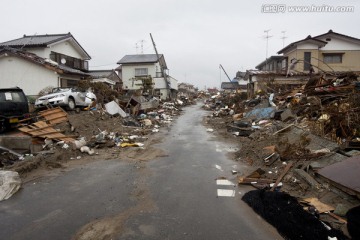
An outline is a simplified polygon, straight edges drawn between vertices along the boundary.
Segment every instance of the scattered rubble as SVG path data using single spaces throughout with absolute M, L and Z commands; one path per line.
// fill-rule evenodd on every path
M 152 151 L 151 156 L 157 153 L 152 150 L 147 143 L 152 136 L 160 131 L 161 128 L 168 127 L 172 122 L 181 112 L 182 107 L 193 103 L 190 101 L 185 102 L 177 99 L 173 102 L 163 102 L 152 98 L 149 103 L 145 98 L 132 96 L 129 100 L 123 101 L 117 101 L 113 100 L 103 105 L 99 103 L 96 109 L 86 111 L 79 109 L 67 112 L 60 107 L 52 108 L 37 112 L 34 116 L 31 123 L 22 123 L 12 134 L 26 136 L 30 136 L 34 151 L 30 153 L 21 154 L 4 147 L 0 147 L 0 157 L 1 167 L 6 170 L 17 171 L 24 180 L 33 170 L 63 168 L 67 162 L 74 160 L 89 161 L 96 156 L 102 159 L 127 158 L 131 158 L 136 155 L 130 149 L 140 149 L 143 153 L 137 152 L 137 154 L 145 154 L 146 151 Z M 141 99 L 141 105 L 134 112 L 134 106 L 130 103 L 135 99 Z
M 18 173 L 13 171 L 0 171 L 0 201 L 5 200 L 9 198 L 20 189 L 21 185 L 21 180 Z
M 212 112 L 205 120 L 208 129 L 212 128 L 216 134 L 220 134 L 227 138 L 239 143 L 241 149 L 233 155 L 235 160 L 251 166 L 255 170 L 247 174 L 238 174 L 238 184 L 249 184 L 262 191 L 255 194 L 268 204 L 277 204 L 262 198 L 269 196 L 267 192 L 285 192 L 290 195 L 310 213 L 312 208 L 318 213 L 317 220 L 328 222 L 331 228 L 340 230 L 349 237 L 345 216 L 346 211 L 360 205 L 358 170 L 360 162 L 360 120 L 359 89 L 360 83 L 356 74 L 349 73 L 341 75 L 328 77 L 323 76 L 318 79 L 313 78 L 304 86 L 285 91 L 272 86 L 259 92 L 253 99 L 244 99 L 243 94 L 225 92 L 216 94 L 205 99 L 203 108 Z M 255 209 L 261 207 L 252 201 L 252 196 L 245 201 L 267 220 L 268 208 L 260 210 L 261 214 Z M 320 202 L 331 208 L 322 211 Z M 270 223 L 281 222 L 280 215 Z M 307 239 L 328 239 L 312 237 Z M 306 201 L 306 199 L 316 199 L 316 201 Z M 340 236 L 336 239 L 347 239 Z M 295 226 L 288 226 L 289 230 Z

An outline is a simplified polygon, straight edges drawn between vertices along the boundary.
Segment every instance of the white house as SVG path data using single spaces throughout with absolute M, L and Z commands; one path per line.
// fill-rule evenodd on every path
M 163 54 L 159 54 L 159 59 L 156 54 L 139 54 L 135 55 L 127 55 L 117 62 L 120 66 L 121 70 L 121 76 L 123 83 L 123 89 L 126 91 L 137 90 L 141 90 L 145 93 L 152 94 L 150 95 L 158 96 L 162 99 L 167 99 L 172 98 L 175 96 L 178 89 L 177 86 L 177 80 L 173 78 L 166 73 L 167 67 L 165 59 Z
M 34 96 L 38 95 L 39 91 L 47 87 L 65 87 L 76 86 L 78 81 L 89 77 L 90 76 L 87 72 L 88 68 L 88 62 L 91 58 L 71 34 L 71 33 L 65 34 L 43 35 L 37 35 L 29 36 L 25 35 L 21 38 L 1 43 L 0 44 L 0 88 L 17 86 L 23 89 L 26 95 Z

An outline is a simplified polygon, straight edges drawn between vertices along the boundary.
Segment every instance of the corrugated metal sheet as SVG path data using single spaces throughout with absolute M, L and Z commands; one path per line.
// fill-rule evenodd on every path
M 360 192 L 360 156 L 356 156 L 346 159 L 341 162 L 333 164 L 329 166 L 325 167 L 318 171 L 318 174 L 327 179 L 343 187 L 354 191 L 359 194 Z

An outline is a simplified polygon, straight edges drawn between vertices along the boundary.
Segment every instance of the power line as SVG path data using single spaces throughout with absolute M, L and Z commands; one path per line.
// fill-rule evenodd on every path
M 95 66 L 88 66 L 94 68 L 96 67 L 100 67 L 107 66 L 115 65 L 117 63 L 110 63 L 108 64 L 101 65 Z

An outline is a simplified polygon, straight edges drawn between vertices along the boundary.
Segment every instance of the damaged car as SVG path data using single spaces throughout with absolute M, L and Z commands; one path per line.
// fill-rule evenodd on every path
M 77 106 L 82 108 L 87 107 L 91 104 L 93 100 L 96 100 L 96 95 L 90 90 L 86 91 L 82 91 L 76 88 L 53 88 L 51 93 L 40 97 L 35 101 L 35 108 L 43 108 L 49 105 L 53 106 L 57 106 L 64 107 L 70 110 L 74 110 Z
M 0 89 L 0 133 L 1 133 L 10 128 L 18 124 L 20 120 L 25 119 L 29 117 L 29 110 L 28 101 L 26 96 L 22 89 L 18 87 L 14 87 L 12 88 L 4 88 Z

